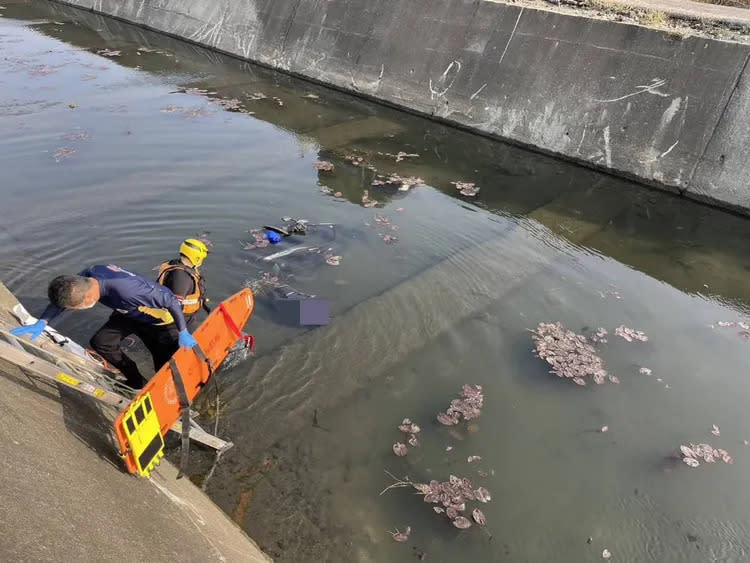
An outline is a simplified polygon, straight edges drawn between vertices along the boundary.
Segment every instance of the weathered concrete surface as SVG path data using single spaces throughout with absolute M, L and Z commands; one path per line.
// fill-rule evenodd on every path
M 73 392 L 39 383 L 37 389 L 12 367 L 0 360 L 0 450 L 2 454 L 0 464 L 0 561 L 33 561 L 204 562 L 215 561 L 260 562 L 270 561 L 248 537 L 215 505 L 187 479 L 176 481 L 176 469 L 167 462 L 162 462 L 150 480 L 137 479 L 125 473 L 107 437 L 111 425 L 104 415 Z
M 726 108 L 725 115 L 716 128 L 694 175 L 693 186 L 690 190 L 694 197 L 704 198 L 708 201 L 719 201 L 730 202 L 744 210 L 750 209 L 750 177 L 748 166 L 750 162 L 750 66 L 746 62 L 746 67 Z
M 740 160 L 750 143 L 750 131 L 736 124 L 747 121 L 747 69 L 750 46 L 695 37 L 687 38 L 652 29 L 480 0 L 380 0 L 246 0 L 66 0 L 68 4 L 87 8 L 254 61 L 500 138 L 727 207 L 747 212 L 746 185 L 726 160 Z M 718 153 L 726 155 L 721 166 L 710 165 Z

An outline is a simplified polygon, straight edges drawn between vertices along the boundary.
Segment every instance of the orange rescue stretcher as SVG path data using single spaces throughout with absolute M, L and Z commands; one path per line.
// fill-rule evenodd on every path
M 182 423 L 182 460 L 179 478 L 182 474 L 187 462 L 190 421 L 190 406 L 192 401 L 206 384 L 237 342 L 246 337 L 242 332 L 254 309 L 253 293 L 248 289 L 243 289 L 220 304 L 192 334 L 199 344 L 191 350 L 180 348 L 169 361 L 156 373 L 115 421 L 115 432 L 123 459 L 129 472 L 146 477 L 164 455 L 164 436 L 179 418 Z

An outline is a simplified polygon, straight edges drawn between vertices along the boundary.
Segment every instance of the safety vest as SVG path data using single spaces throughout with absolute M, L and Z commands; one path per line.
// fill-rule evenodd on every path
M 199 311 L 202 306 L 203 300 L 202 292 L 203 286 L 202 280 L 199 273 L 194 269 L 188 267 L 181 263 L 176 264 L 167 262 L 162 264 L 159 271 L 157 282 L 163 285 L 168 273 L 175 270 L 181 270 L 190 275 L 193 280 L 195 289 L 193 293 L 183 296 L 177 296 L 182 305 L 184 315 L 188 316 L 194 314 Z

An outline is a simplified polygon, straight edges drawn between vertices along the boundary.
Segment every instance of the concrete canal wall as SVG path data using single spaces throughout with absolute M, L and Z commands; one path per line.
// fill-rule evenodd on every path
M 483 133 L 745 213 L 750 213 L 750 193 L 744 164 L 750 160 L 750 45 L 681 35 L 648 28 L 482 0 L 69 0 L 65 3 L 106 14 L 253 61 Z

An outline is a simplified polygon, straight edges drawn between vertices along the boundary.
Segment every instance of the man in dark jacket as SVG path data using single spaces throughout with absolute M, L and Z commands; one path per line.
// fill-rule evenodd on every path
M 52 280 L 48 289 L 50 304 L 35 324 L 18 328 L 10 331 L 18 337 L 29 333 L 33 340 L 41 334 L 47 324 L 64 310 L 79 310 L 91 308 L 98 302 L 114 310 L 109 319 L 92 338 L 90 343 L 93 349 L 123 373 L 130 387 L 141 388 L 145 381 L 135 362 L 122 351 L 121 340 L 132 334 L 139 336 L 151 353 L 156 371 L 174 354 L 173 341 L 174 337 L 159 328 L 173 323 L 176 328 L 179 347 L 192 348 L 198 344 L 187 328 L 180 301 L 170 290 L 147 278 L 113 265 L 96 265 L 81 272 L 76 276 L 59 276 Z

